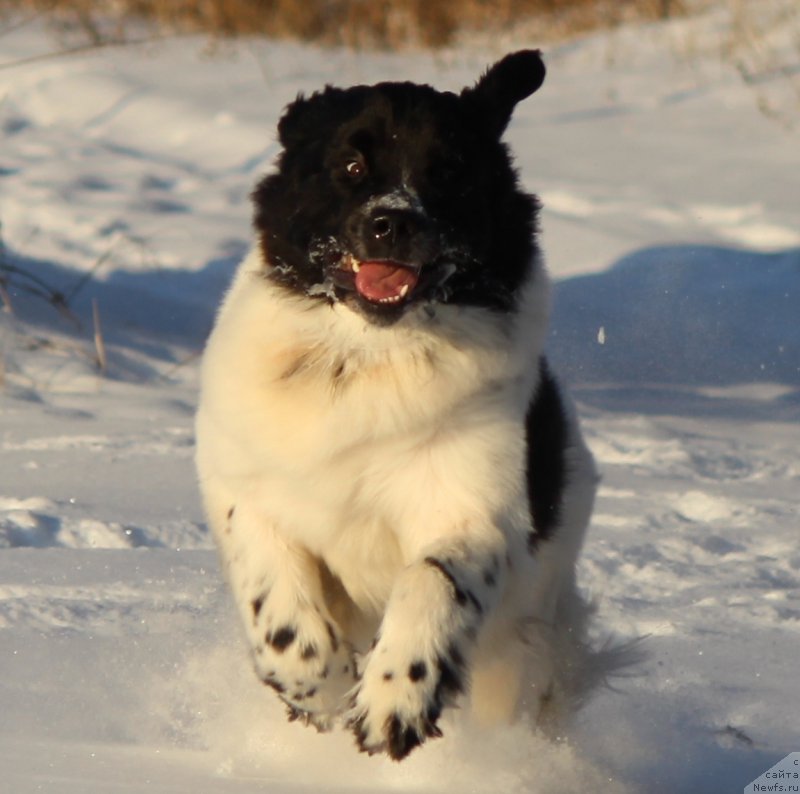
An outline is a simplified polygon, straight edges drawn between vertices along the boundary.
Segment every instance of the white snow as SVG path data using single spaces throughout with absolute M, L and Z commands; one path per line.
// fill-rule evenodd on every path
M 364 54 L 271 42 L 240 43 L 211 56 L 200 38 L 17 62 L 58 48 L 37 23 L 0 31 L 0 218 L 6 261 L 41 280 L 14 273 L 0 322 L 0 792 L 376 792 L 737 792 L 800 744 L 800 553 L 797 504 L 800 491 L 800 145 L 796 74 L 773 67 L 793 60 L 789 25 L 774 27 L 757 51 L 775 57 L 748 86 L 719 54 L 731 30 L 725 13 L 712 12 L 698 18 L 627 27 L 550 47 L 543 91 L 520 107 L 508 134 L 526 185 L 544 199 L 543 244 L 557 284 L 551 353 L 573 389 L 604 478 L 579 577 L 598 602 L 597 635 L 647 636 L 648 659 L 637 673 L 597 696 L 562 743 L 549 744 L 523 722 L 485 734 L 456 712 L 446 717 L 445 736 L 398 764 L 359 755 L 344 732 L 321 736 L 286 720 L 274 697 L 254 680 L 203 521 L 192 469 L 192 424 L 198 357 L 221 293 L 249 240 L 249 190 L 275 154 L 274 126 L 285 103 L 322 85 L 410 78 L 457 90 L 506 49 L 531 45 L 522 31 L 490 46 L 484 40 L 439 54 Z M 91 306 L 96 300 L 109 359 L 106 373 L 96 371 Z M 45 284 L 68 299 L 70 316 L 30 292 Z

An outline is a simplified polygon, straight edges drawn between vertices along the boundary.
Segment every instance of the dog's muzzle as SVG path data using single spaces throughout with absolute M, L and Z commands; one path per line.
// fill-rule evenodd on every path
M 348 225 L 348 237 L 351 241 L 350 251 L 342 256 L 333 275 L 335 285 L 356 292 L 361 299 L 370 305 L 381 306 L 401 305 L 411 299 L 419 282 L 423 267 L 434 259 L 438 250 L 438 236 L 431 221 L 422 209 L 384 196 L 382 200 L 370 202 L 353 214 Z

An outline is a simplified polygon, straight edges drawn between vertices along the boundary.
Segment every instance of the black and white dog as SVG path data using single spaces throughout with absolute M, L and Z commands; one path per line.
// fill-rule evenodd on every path
M 571 412 L 542 355 L 548 316 L 548 281 L 535 240 L 538 200 L 521 190 L 502 136 L 516 104 L 540 88 L 546 72 L 538 51 L 520 51 L 494 64 L 474 86 L 455 94 L 407 82 L 327 89 L 291 103 L 277 127 L 283 148 L 276 170 L 254 190 L 257 243 L 238 271 L 205 352 L 197 427 L 197 463 L 206 509 L 248 635 L 257 674 L 288 706 L 290 716 L 325 729 L 340 717 L 353 731 L 361 749 L 401 759 L 428 737 L 440 736 L 440 713 L 463 695 L 481 719 L 508 719 L 522 706 L 544 723 L 569 709 L 594 679 L 584 638 L 586 608 L 575 587 L 575 564 L 592 508 L 597 473 Z

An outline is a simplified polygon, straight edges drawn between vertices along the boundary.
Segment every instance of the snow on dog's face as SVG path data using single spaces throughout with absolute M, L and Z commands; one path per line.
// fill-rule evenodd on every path
M 255 220 L 269 276 L 293 291 L 321 301 L 344 301 L 378 322 L 393 322 L 415 307 L 440 301 L 509 311 L 517 289 L 524 280 L 532 261 L 537 201 L 520 190 L 509 154 L 500 140 L 516 104 L 539 88 L 546 72 L 538 51 L 521 51 L 508 56 L 490 68 L 477 84 L 458 95 L 411 83 L 386 83 L 342 89 L 329 87 L 307 98 L 300 97 L 288 107 L 277 128 L 283 149 L 276 173 L 264 179 L 254 191 Z

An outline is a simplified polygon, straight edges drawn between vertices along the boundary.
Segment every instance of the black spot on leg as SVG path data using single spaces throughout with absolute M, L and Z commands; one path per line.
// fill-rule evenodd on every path
M 234 514 L 235 510 L 235 506 L 231 506 L 227 514 L 227 518 L 230 522 Z
M 465 666 L 465 660 L 460 650 L 455 644 L 451 643 L 448 648 L 448 654 L 454 665 L 462 671 Z
M 354 733 L 360 752 L 371 752 L 366 748 L 367 732 L 365 727 L 366 715 L 364 714 L 355 719 L 348 721 L 347 725 Z M 351 707 L 355 707 L 355 701 L 353 700 Z
M 397 714 L 393 714 L 387 719 L 384 730 L 388 737 L 388 752 L 392 759 L 399 761 L 406 757 L 413 749 L 421 744 L 422 739 L 415 729 L 409 725 L 405 725 Z
M 437 737 L 442 735 L 436 724 L 444 708 L 453 704 L 458 696 L 465 691 L 464 676 L 464 659 L 460 651 L 455 645 L 451 644 L 446 655 L 440 656 L 437 661 L 438 680 L 426 713 L 424 726 L 426 736 Z
M 383 677 L 383 681 L 388 682 L 392 680 L 393 680 L 394 676 L 392 672 L 388 671 L 383 674 L 382 679 Z
M 426 719 L 424 723 L 425 735 L 430 738 L 442 738 L 442 732 L 435 723 L 427 719 Z
M 459 670 L 444 659 L 439 659 L 439 665 L 440 679 L 437 691 L 440 697 L 436 699 L 442 706 L 447 705 L 450 699 L 455 697 L 463 691 L 463 682 Z
M 487 569 L 484 573 L 483 576 L 484 583 L 489 587 L 494 587 L 496 584 L 496 577 L 493 571 Z
M 264 602 L 264 596 L 262 595 L 252 600 L 251 605 L 254 619 L 258 618 L 262 607 Z
M 427 675 L 427 666 L 424 661 L 416 661 L 410 665 L 408 675 L 410 680 L 415 683 L 424 680 Z
M 446 656 L 440 657 L 437 661 L 440 677 L 436 692 L 436 696 L 443 705 L 447 705 L 464 691 L 464 672 L 465 664 L 463 656 L 456 646 L 451 645 Z
M 467 597 L 458 585 L 456 580 L 445 564 L 441 561 L 433 557 L 426 557 L 424 562 L 439 571 L 452 587 L 453 591 L 453 597 L 460 606 L 465 606 L 467 603 Z
M 295 629 L 289 626 L 283 626 L 275 632 L 271 639 L 270 644 L 278 653 L 282 653 L 291 645 L 295 638 L 296 634 Z
M 318 655 L 318 650 L 316 645 L 312 644 L 304 645 L 301 651 L 301 658 L 306 661 L 316 658 Z
M 326 621 L 325 625 L 330 639 L 332 650 L 335 654 L 338 650 L 339 646 L 339 642 L 334 630 L 330 622 Z
M 471 590 L 467 590 L 466 595 L 469 601 L 473 607 L 479 615 L 483 614 L 483 606 L 476 596 Z
M 271 688 L 279 694 L 283 694 L 285 691 L 285 687 L 277 681 L 268 679 L 265 679 L 263 682 L 265 685 Z

